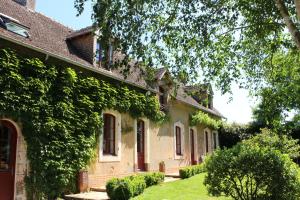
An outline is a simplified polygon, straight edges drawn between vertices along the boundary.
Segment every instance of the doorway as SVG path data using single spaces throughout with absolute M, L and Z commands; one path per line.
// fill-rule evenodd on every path
M 2 120 L 4 121 L 0 121 L 0 199 L 11 200 L 13 200 L 14 196 L 15 174 L 16 153 L 17 137 L 17 132 L 15 127 L 12 123 Z
M 190 129 L 190 137 L 191 153 L 191 163 L 192 165 L 196 165 L 197 163 L 195 159 L 195 134 L 193 129 Z

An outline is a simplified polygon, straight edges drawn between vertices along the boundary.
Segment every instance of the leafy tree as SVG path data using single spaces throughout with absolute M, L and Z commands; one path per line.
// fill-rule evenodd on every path
M 300 113 L 300 67 L 299 52 L 290 51 L 288 52 L 282 52 L 275 55 L 274 56 L 271 61 L 274 67 L 264 69 L 264 76 L 266 79 L 267 85 L 264 89 L 260 90 L 261 101 L 259 105 L 254 110 L 254 123 L 256 126 L 280 129 L 284 128 L 285 120 L 285 113 L 292 111 Z
M 284 154 L 288 154 L 291 159 L 298 158 L 300 155 L 300 149 L 299 140 L 293 139 L 290 137 L 286 135 L 282 135 L 275 133 L 275 132 L 268 129 L 262 129 L 261 133 L 256 135 L 249 139 L 244 141 L 245 144 L 249 145 L 253 145 L 257 146 L 261 148 L 267 148 L 271 150 L 277 150 Z
M 253 129 L 252 128 L 250 125 L 233 123 L 232 124 L 224 123 L 223 123 L 219 130 L 219 134 L 220 144 L 221 148 L 230 148 L 232 147 L 243 140 L 248 139 L 254 134 L 259 132 L 259 130 Z
M 101 42 L 108 44 L 110 38 L 114 38 L 114 45 L 119 48 L 130 57 L 144 62 L 147 66 L 160 65 L 167 67 L 180 78 L 194 80 L 200 76 L 204 81 L 215 81 L 224 93 L 230 90 L 230 83 L 243 77 L 245 81 L 239 81 L 243 85 L 257 87 L 259 82 L 264 81 L 264 67 L 271 68 L 273 55 L 281 50 L 300 48 L 300 37 L 297 14 L 300 16 L 300 0 L 188 0 L 184 1 L 176 0 L 122 0 L 118 1 L 104 0 L 93 0 L 93 17 L 95 24 L 102 30 Z M 75 5 L 79 14 L 83 12 L 84 4 L 87 0 L 75 0 Z
M 217 150 L 206 162 L 206 167 L 208 172 L 204 183 L 207 187 L 210 194 L 217 196 L 223 195 L 231 197 L 236 200 L 270 199 L 275 200 L 295 200 L 300 198 L 300 190 L 299 169 L 295 163 L 291 160 L 287 154 L 282 154 L 280 151 L 269 148 L 265 148 L 258 146 L 256 142 L 252 143 L 250 141 L 246 143 L 240 143 L 232 148 L 223 150 Z

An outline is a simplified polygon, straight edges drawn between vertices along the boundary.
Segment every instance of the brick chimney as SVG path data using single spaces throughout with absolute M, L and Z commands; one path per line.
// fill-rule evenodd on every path
M 30 10 L 34 11 L 35 10 L 36 0 L 12 0 L 23 6 L 29 9 Z

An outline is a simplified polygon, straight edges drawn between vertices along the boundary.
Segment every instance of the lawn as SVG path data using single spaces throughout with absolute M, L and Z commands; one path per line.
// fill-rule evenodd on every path
M 203 184 L 205 174 L 203 173 L 201 174 L 188 179 L 176 181 L 175 182 L 165 183 L 161 185 L 151 187 L 145 190 L 143 194 L 133 199 L 134 200 L 230 200 L 230 198 L 221 197 L 217 198 L 218 197 L 212 197 L 207 194 L 207 192 L 206 188 Z

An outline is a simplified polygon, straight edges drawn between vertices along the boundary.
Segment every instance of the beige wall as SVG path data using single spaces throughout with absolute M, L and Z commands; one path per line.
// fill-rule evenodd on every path
M 191 157 L 190 150 L 191 148 L 189 132 L 189 114 L 195 111 L 193 108 L 184 104 L 176 102 L 171 102 L 169 113 L 170 117 L 169 121 L 161 125 L 156 124 L 148 120 L 144 119 L 148 125 L 149 129 L 146 136 L 148 139 L 148 143 L 145 157 L 148 158 L 146 162 L 148 171 L 159 171 L 159 163 L 164 161 L 167 173 L 177 172 L 179 168 L 190 165 L 191 161 Z M 97 156 L 89 167 L 88 169 L 89 181 L 89 187 L 97 188 L 105 185 L 106 181 L 114 177 L 122 177 L 136 173 L 136 119 L 134 119 L 127 114 L 121 114 L 121 154 L 120 161 L 100 161 L 99 146 L 96 150 L 97 152 Z M 21 200 L 25 200 L 26 198 L 24 179 L 29 169 L 26 153 L 26 144 L 22 135 L 20 125 L 16 124 L 18 132 L 18 139 L 16 159 L 15 199 Z M 193 128 L 196 129 L 196 141 L 195 156 L 197 161 L 206 154 L 205 150 L 204 131 L 208 130 L 209 152 L 213 150 L 211 130 L 207 129 L 203 126 L 198 126 Z M 176 160 L 175 157 L 174 124 L 177 122 L 181 122 L 184 127 L 184 150 L 182 158 Z
M 161 125 L 156 124 L 150 121 L 149 124 L 149 145 L 146 151 L 149 157 L 149 163 L 147 163 L 147 171 L 159 171 L 159 163 L 163 161 L 165 164 L 167 173 L 176 172 L 179 168 L 190 165 L 191 161 L 191 155 L 190 150 L 191 148 L 189 132 L 189 115 L 197 110 L 185 104 L 174 101 L 170 103 L 170 108 L 169 112 L 170 120 L 167 122 Z M 105 185 L 106 181 L 114 177 L 121 177 L 136 173 L 136 150 L 135 146 L 136 140 L 135 136 L 136 132 L 135 128 L 136 124 L 134 119 L 127 114 L 121 114 L 122 127 L 121 140 L 121 157 L 120 161 L 108 162 L 101 162 L 99 156 L 99 147 L 97 151 L 98 153 L 97 158 L 89 168 L 89 187 L 99 187 Z M 200 156 L 203 159 L 206 154 L 205 149 L 204 130 L 208 131 L 209 152 L 212 152 L 213 148 L 212 143 L 212 131 L 203 126 L 196 126 L 196 141 L 195 156 L 197 161 L 201 161 Z M 181 159 L 175 159 L 174 123 L 181 122 L 184 127 L 184 152 Z

